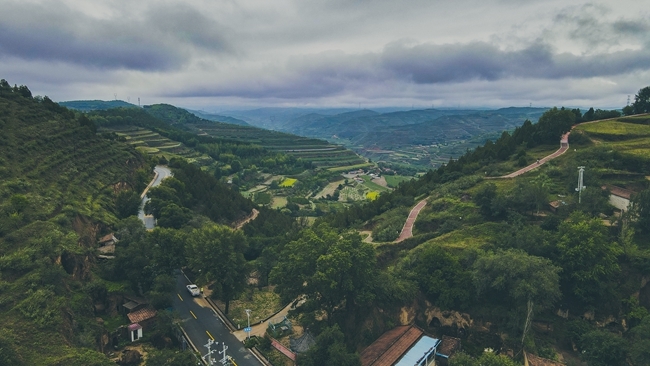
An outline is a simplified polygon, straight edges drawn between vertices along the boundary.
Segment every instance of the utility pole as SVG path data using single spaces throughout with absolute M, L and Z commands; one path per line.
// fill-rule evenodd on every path
M 250 323 L 250 319 L 251 309 L 247 309 L 245 310 L 247 315 L 248 325 L 246 329 L 247 333 L 247 339 L 250 340 L 250 334 L 251 330 Z
M 578 167 L 579 172 L 578 181 L 578 186 L 575 190 L 579 193 L 579 205 L 581 202 L 581 192 L 586 188 L 583 184 L 583 175 L 585 168 L 584 166 L 579 166 L 581 167 Z
M 220 353 L 218 354 L 223 354 L 223 358 L 219 361 L 223 364 L 221 365 L 226 365 L 230 363 L 226 354 L 226 350 L 229 348 L 225 345 L 225 342 L 222 342 L 223 348 L 223 350 L 218 352 Z
M 206 347 L 208 349 L 208 353 L 205 355 L 201 357 L 205 360 L 206 360 L 209 366 L 214 365 L 215 361 L 216 360 L 213 360 L 211 355 L 213 352 L 217 352 L 217 349 L 212 350 L 211 348 L 214 343 L 215 345 L 215 342 L 211 339 L 209 339 L 207 344 L 203 346 Z M 206 359 L 207 356 L 207 361 Z

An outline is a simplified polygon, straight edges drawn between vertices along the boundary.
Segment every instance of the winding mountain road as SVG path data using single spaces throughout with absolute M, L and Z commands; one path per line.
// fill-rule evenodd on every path
M 145 226 L 146 230 L 152 230 L 155 226 L 155 218 L 151 215 L 146 215 L 144 211 L 144 207 L 146 203 L 149 199 L 146 195 L 149 189 L 153 187 L 157 186 L 165 179 L 172 176 L 171 170 L 165 166 L 157 165 L 154 169 L 155 175 L 153 179 L 145 189 L 141 195 L 141 203 L 140 210 L 138 213 L 138 218 L 142 221 Z
M 496 178 L 513 178 L 532 170 L 534 170 L 548 161 L 554 159 L 563 154 L 567 151 L 569 147 L 568 138 L 570 131 L 561 136 L 560 144 L 560 148 L 552 154 L 540 159 L 536 162 L 525 167 L 512 173 Z
M 570 132 L 568 132 L 561 136 L 559 149 L 553 153 L 527 166 L 512 173 L 498 177 L 490 177 L 486 179 L 502 179 L 513 178 L 535 169 L 547 162 L 560 156 L 566 152 L 569 148 L 568 139 Z M 427 199 L 425 198 L 412 208 L 399 236 L 394 243 L 398 243 L 413 236 L 412 232 L 413 226 L 420 212 L 424 207 L 426 205 Z

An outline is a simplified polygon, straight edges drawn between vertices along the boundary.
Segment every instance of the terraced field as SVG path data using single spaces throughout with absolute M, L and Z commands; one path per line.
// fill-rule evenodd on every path
M 211 165 L 215 161 L 208 156 L 195 151 L 185 146 L 181 143 L 162 136 L 159 134 L 150 130 L 139 127 L 131 126 L 114 126 L 107 130 L 125 138 L 129 144 L 135 146 L 137 150 L 150 155 L 163 156 L 168 159 L 175 157 L 181 157 L 186 159 L 190 162 L 203 166 Z
M 575 128 L 576 132 L 584 132 L 600 146 L 606 146 L 613 150 L 625 155 L 637 156 L 643 158 L 647 157 L 650 149 L 650 143 L 648 139 L 650 136 L 650 116 L 629 117 L 624 117 L 617 120 L 609 120 L 600 122 L 588 123 L 580 125 Z
M 327 168 L 346 167 L 366 164 L 365 159 L 342 146 L 331 144 L 323 140 L 302 137 L 294 135 L 251 127 L 209 122 L 205 123 L 186 125 L 199 134 L 209 135 L 220 138 L 256 144 L 273 151 L 280 151 L 295 157 L 312 162 L 316 167 Z

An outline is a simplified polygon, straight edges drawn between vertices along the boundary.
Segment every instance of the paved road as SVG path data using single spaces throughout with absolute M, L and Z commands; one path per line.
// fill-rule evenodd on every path
M 149 188 L 157 186 L 166 178 L 172 176 L 171 170 L 166 167 L 158 165 L 154 169 L 156 175 L 154 179 L 145 190 L 145 195 Z M 153 215 L 145 215 L 144 211 L 144 206 L 149 199 L 146 195 L 142 199 L 142 201 L 138 215 L 138 217 L 144 224 L 146 229 L 149 230 L 153 229 L 155 226 L 155 221 Z
M 397 243 L 402 241 L 408 238 L 412 237 L 412 231 L 414 223 L 419 213 L 426 204 L 428 199 L 423 199 L 411 210 L 399 236 L 395 241 Z
M 226 327 L 206 301 L 200 297 L 192 297 L 186 289 L 186 285 L 189 284 L 185 276 L 179 273 L 176 278 L 176 294 L 174 298 L 173 307 L 179 314 L 182 323 L 181 325 L 187 334 L 191 341 L 203 356 L 208 352 L 205 346 L 212 337 L 215 342 L 219 342 L 216 348 L 221 351 L 224 342 L 228 348 L 226 351 L 227 355 L 231 356 L 238 366 L 263 366 L 252 354 Z M 214 351 L 213 358 L 219 360 L 223 357 Z M 218 361 L 216 364 L 221 365 Z
M 565 153 L 569 149 L 568 138 L 570 132 L 566 132 L 561 138 L 560 144 L 560 148 L 552 154 L 540 159 L 536 162 L 517 171 L 497 178 L 513 178 L 525 173 L 529 171 L 537 168 L 542 165 L 546 162 L 555 158 Z

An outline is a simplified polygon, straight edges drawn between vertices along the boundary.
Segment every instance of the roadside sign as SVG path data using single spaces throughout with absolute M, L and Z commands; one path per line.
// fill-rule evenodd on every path
M 251 332 L 252 328 L 250 327 L 245 327 L 243 330 L 246 332 Z

